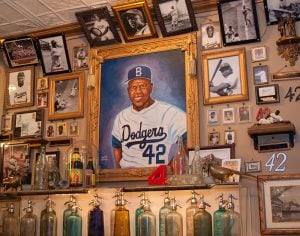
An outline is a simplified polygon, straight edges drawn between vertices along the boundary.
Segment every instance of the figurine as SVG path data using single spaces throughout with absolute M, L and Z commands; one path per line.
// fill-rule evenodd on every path
M 278 114 L 280 114 L 280 111 L 278 110 L 276 110 L 275 113 L 270 113 L 267 117 L 263 118 L 262 118 L 257 122 L 260 124 L 270 124 L 279 122 L 283 121 L 282 117 Z
M 4 178 L 3 181 L 4 191 L 6 191 L 10 189 L 10 188 L 15 189 L 16 192 L 20 186 L 20 190 L 22 190 L 21 177 L 20 175 L 14 175 L 16 176 L 12 176 Z

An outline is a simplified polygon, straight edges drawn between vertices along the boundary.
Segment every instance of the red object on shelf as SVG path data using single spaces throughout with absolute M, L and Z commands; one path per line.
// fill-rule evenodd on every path
M 165 165 L 160 165 L 148 178 L 148 184 L 152 185 L 156 184 L 157 185 L 164 185 L 166 184 L 167 176 L 167 166 Z

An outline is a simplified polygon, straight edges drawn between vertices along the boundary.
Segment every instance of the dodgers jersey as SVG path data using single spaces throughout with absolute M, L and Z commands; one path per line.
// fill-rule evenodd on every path
M 178 108 L 167 103 L 156 100 L 152 105 L 140 111 L 137 111 L 131 106 L 123 110 L 116 116 L 112 131 L 112 146 L 115 148 L 122 148 L 122 158 L 119 165 L 123 168 L 134 167 L 149 167 L 168 164 L 168 158 L 170 150 L 172 144 L 176 143 L 178 135 L 186 135 L 186 113 Z

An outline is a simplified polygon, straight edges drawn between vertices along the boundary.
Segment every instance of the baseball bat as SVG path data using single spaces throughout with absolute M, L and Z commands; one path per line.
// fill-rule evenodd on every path
M 222 59 L 220 59 L 216 67 L 212 77 L 210 81 L 211 84 L 215 76 L 221 65 L 222 61 Z

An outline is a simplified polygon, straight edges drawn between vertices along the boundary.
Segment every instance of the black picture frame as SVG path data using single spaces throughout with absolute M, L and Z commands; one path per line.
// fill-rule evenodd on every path
M 263 1 L 264 5 L 266 20 L 267 24 L 270 25 L 276 24 L 278 23 L 278 19 L 283 18 L 287 18 L 289 13 L 292 13 L 292 17 L 294 17 L 296 21 L 300 20 L 300 11 L 299 13 L 300 5 L 300 1 L 298 0 L 288 0 L 289 4 L 284 3 L 284 1 L 276 0 L 265 0 Z
M 226 46 L 242 44 L 254 42 L 260 42 L 261 38 L 260 37 L 258 21 L 255 0 L 246 0 L 244 5 L 242 0 L 223 0 L 218 2 L 217 6 L 218 8 L 219 17 L 223 41 L 223 45 Z
M 267 84 L 269 85 L 265 85 L 255 86 L 256 102 L 257 105 L 261 104 L 278 103 L 280 102 L 280 100 L 279 85 L 277 84 Z
M 156 14 L 158 22 L 161 32 L 164 37 L 186 33 L 199 30 L 198 29 L 193 9 L 192 4 L 190 0 L 180 0 L 176 1 L 168 0 L 154 0 L 153 4 Z M 174 3 L 177 3 L 176 6 L 174 6 Z M 171 23 L 174 22 L 174 26 L 173 23 Z
M 57 74 L 68 73 L 72 71 L 70 62 L 68 52 L 65 36 L 62 32 L 61 34 L 56 34 L 45 36 L 39 37 L 37 40 L 37 44 L 42 64 L 43 74 L 46 75 L 53 75 Z
M 3 48 L 7 59 L 8 64 L 10 68 L 20 67 L 30 65 L 34 65 L 39 63 L 39 60 L 35 41 L 30 37 L 21 37 L 13 39 L 8 39 L 4 40 L 3 44 Z
M 75 13 L 78 21 L 81 26 L 81 28 L 85 35 L 91 47 L 97 47 L 121 42 L 121 39 L 113 22 L 112 18 L 109 13 L 108 7 L 103 7 Z M 105 32 L 101 32 L 102 29 Z

